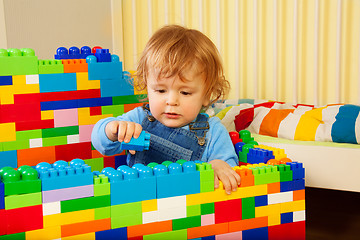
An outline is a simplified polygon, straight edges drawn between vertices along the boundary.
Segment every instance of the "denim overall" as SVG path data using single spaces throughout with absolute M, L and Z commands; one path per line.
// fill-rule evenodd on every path
M 144 105 L 143 108 L 147 115 L 141 124 L 143 129 L 151 134 L 150 139 L 150 146 L 149 150 L 137 152 L 133 155 L 128 156 L 128 164 L 130 167 L 137 163 L 141 163 L 146 165 L 152 162 L 161 163 L 164 161 L 170 161 L 175 162 L 178 160 L 183 159 L 189 161 L 201 160 L 203 154 L 206 146 L 205 136 L 209 128 L 208 116 L 201 114 L 197 116 L 196 120 L 189 124 L 190 131 L 182 128 L 171 128 L 167 127 L 155 119 L 151 114 L 148 105 Z

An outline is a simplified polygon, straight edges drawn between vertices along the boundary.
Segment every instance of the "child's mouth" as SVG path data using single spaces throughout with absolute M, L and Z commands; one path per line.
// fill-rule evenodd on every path
M 180 115 L 175 113 L 165 113 L 166 117 L 168 118 L 175 119 L 180 117 Z

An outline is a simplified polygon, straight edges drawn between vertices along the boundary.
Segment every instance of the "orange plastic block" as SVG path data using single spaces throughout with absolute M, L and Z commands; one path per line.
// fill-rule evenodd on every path
M 203 237 L 217 235 L 227 233 L 229 232 L 229 223 L 227 222 L 225 223 L 223 223 L 211 225 L 202 226 L 198 227 L 190 228 L 187 229 L 188 239 L 198 238 Z
M 127 229 L 128 238 L 158 233 L 167 232 L 172 231 L 172 220 L 170 220 L 168 221 L 156 222 L 138 225 L 132 226 L 128 226 Z
M 280 182 L 277 182 L 273 183 L 267 184 L 268 190 L 268 194 L 276 193 L 280 193 Z
M 64 73 L 70 73 L 83 72 L 87 72 L 88 70 L 88 64 L 87 64 L 85 59 L 69 59 L 65 60 L 62 60 L 62 63 L 64 67 Z
M 305 189 L 301 189 L 303 190 L 299 190 L 293 191 L 293 201 L 304 200 L 305 200 Z
M 254 176 L 252 172 L 252 170 L 248 169 L 236 169 L 235 171 L 240 175 L 241 181 L 239 188 L 240 187 L 254 186 Z
M 61 237 L 65 237 L 82 234 L 100 231 L 107 230 L 111 229 L 111 219 L 109 218 L 105 218 L 107 219 L 102 219 L 85 222 L 77 223 L 66 225 L 61 226 Z
M 229 224 L 229 232 L 234 232 L 252 229 L 263 227 L 267 227 L 268 225 L 268 217 L 266 216 L 262 217 L 254 218 L 242 220 L 231 222 Z
M 37 165 L 40 162 L 44 162 L 53 163 L 56 161 L 55 150 L 55 146 L 52 146 L 48 147 L 43 147 L 35 148 L 23 149 L 17 150 L 18 162 L 18 166 L 26 165 L 33 166 Z
M 288 162 L 292 162 L 292 160 L 288 158 L 284 158 L 280 159 L 280 164 L 286 164 Z
M 280 161 L 275 159 L 271 159 L 267 161 L 267 164 L 270 165 L 274 166 L 275 165 L 280 165 Z
M 128 112 L 128 111 L 132 110 L 137 107 L 140 107 L 144 104 L 142 103 L 136 103 L 132 104 L 124 104 L 124 112 Z

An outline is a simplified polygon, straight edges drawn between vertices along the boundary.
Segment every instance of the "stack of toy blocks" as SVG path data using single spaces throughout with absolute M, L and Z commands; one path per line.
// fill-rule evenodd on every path
M 118 116 L 143 103 L 139 103 L 147 96 L 138 92 L 134 93 L 134 88 L 129 82 L 129 74 L 122 69 L 122 64 L 119 60 L 118 56 L 110 54 L 109 50 L 96 47 L 92 50 L 88 47 L 79 48 L 75 47 L 68 49 L 62 47 L 56 50 L 55 60 L 39 60 L 32 49 L 0 49 L 0 167 L 9 166 L 16 168 L 23 165 L 35 166 L 39 162 L 53 163 L 58 160 L 70 161 L 75 158 L 81 158 L 95 170 L 100 170 L 107 166 L 116 167 L 125 163 L 125 153 L 115 156 L 107 157 L 100 154 L 92 148 L 90 139 L 92 128 L 97 121 L 105 117 Z

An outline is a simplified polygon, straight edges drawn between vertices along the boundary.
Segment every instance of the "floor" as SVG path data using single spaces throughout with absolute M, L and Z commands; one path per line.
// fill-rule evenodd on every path
M 306 240 L 327 240 L 338 239 L 345 240 L 360 239 L 360 193 L 313 188 L 306 188 Z

